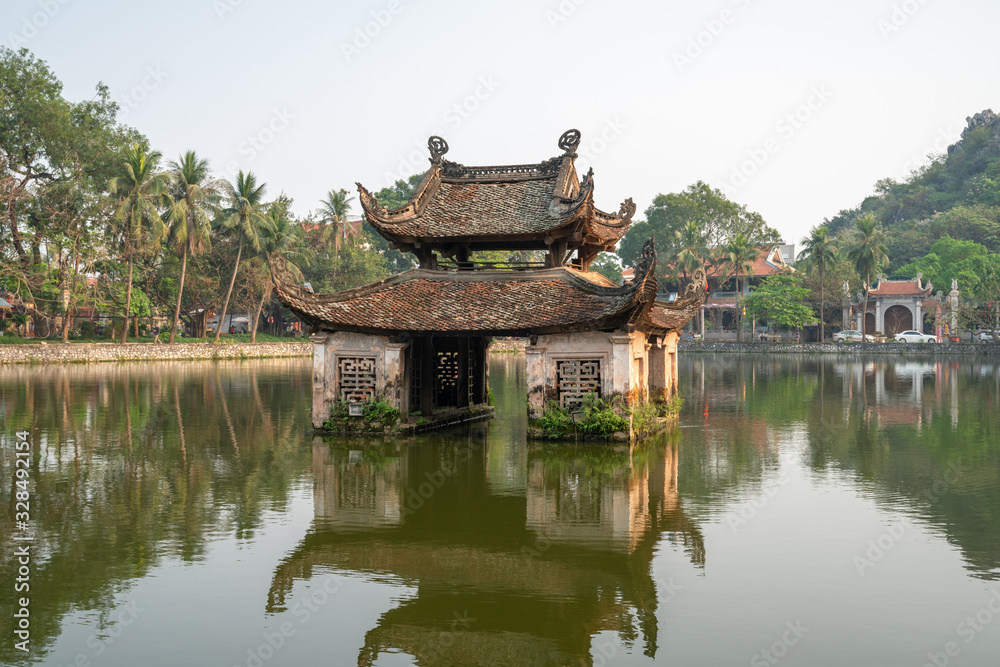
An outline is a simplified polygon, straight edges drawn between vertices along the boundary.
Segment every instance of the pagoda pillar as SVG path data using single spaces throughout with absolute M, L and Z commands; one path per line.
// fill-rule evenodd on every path
M 526 376 L 528 395 L 529 416 L 536 418 L 541 416 L 545 408 L 545 373 L 544 350 L 533 343 L 526 348 Z
M 327 395 L 328 386 L 326 367 L 326 346 L 329 336 L 326 332 L 310 336 L 313 346 L 313 376 L 312 380 L 313 388 L 312 423 L 315 428 L 320 428 L 329 416 L 330 404 Z
M 408 347 L 408 343 L 389 343 L 386 347 L 384 358 L 384 364 L 385 368 L 383 376 L 384 385 L 383 390 L 385 400 L 393 407 L 400 409 L 404 419 L 408 416 L 409 401 L 408 396 L 408 385 L 406 378 L 405 352 Z
M 631 371 L 632 361 L 631 349 L 632 337 L 628 334 L 615 334 L 610 337 L 612 348 L 612 394 L 617 395 L 628 396 L 631 389 Z

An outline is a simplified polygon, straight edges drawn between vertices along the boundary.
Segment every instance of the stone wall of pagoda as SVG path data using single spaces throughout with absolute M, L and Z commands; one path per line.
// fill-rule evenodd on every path
M 407 344 L 393 343 L 385 336 L 339 332 L 313 335 L 313 395 L 312 420 L 314 427 L 320 428 L 329 416 L 331 408 L 336 402 L 359 403 L 381 396 L 393 407 L 399 408 L 405 416 L 409 404 L 405 379 L 405 356 Z
M 529 408 L 532 418 L 540 417 L 549 401 L 571 409 L 581 403 L 585 394 L 594 393 L 604 398 L 623 396 L 629 404 L 661 396 L 669 400 L 675 394 L 677 383 L 677 334 L 672 332 L 649 343 L 644 333 L 602 332 L 578 332 L 564 334 L 540 335 L 526 349 L 526 371 Z

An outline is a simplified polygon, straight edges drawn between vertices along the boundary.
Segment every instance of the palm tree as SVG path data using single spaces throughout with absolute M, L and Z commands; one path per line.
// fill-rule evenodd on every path
M 699 223 L 693 220 L 687 222 L 685 226 L 674 232 L 673 246 L 674 258 L 672 274 L 679 282 L 683 276 L 684 281 L 699 268 L 704 268 L 711 255 L 711 250 L 708 246 L 708 242 Z
M 820 343 L 825 339 L 825 324 L 824 320 L 825 308 L 825 286 L 824 279 L 826 267 L 837 258 L 838 250 L 833 239 L 829 236 L 829 228 L 821 225 L 811 230 L 810 234 L 803 242 L 803 249 L 799 255 L 799 259 L 807 262 L 809 266 L 813 267 L 819 272 L 821 305 L 820 310 Z
M 169 343 L 175 343 L 177 328 L 186 276 L 186 265 L 189 254 L 194 255 L 208 249 L 210 245 L 211 224 L 210 211 L 220 198 L 218 185 L 209 179 L 208 161 L 197 157 L 194 151 L 188 151 L 181 156 L 179 161 L 170 163 L 174 178 L 171 193 L 173 200 L 170 219 L 171 237 L 176 250 L 181 254 L 182 261 L 180 281 L 175 310 L 170 333 Z
M 871 290 L 871 274 L 888 262 L 887 250 L 884 231 L 879 227 L 877 219 L 870 212 L 856 218 L 854 233 L 847 251 L 847 257 L 854 265 L 859 274 L 866 277 L 865 299 L 862 312 L 866 314 Z
M 162 154 L 154 150 L 147 152 L 140 144 L 134 144 L 123 154 L 124 174 L 110 179 L 109 189 L 119 202 L 114 214 L 115 232 L 124 246 L 129 269 L 124 320 L 120 343 L 126 342 L 132 294 L 134 255 L 142 250 L 144 245 L 148 243 L 152 249 L 156 249 L 167 234 L 167 228 L 160 215 L 158 205 L 164 203 L 163 199 L 170 180 L 169 174 L 156 171 Z
M 351 207 L 351 203 L 354 199 L 345 189 L 329 190 L 326 199 L 320 201 L 322 205 L 319 211 L 320 222 L 332 225 L 332 232 L 334 236 L 334 242 L 335 250 L 339 252 L 341 241 L 355 232 L 347 223 L 346 216 Z
M 229 206 L 222 211 L 220 227 L 226 230 L 231 230 L 239 237 L 239 247 L 230 282 L 216 329 L 213 344 L 218 342 L 224 321 L 243 250 L 244 243 L 249 243 L 252 248 L 259 251 L 261 246 L 261 231 L 270 224 L 264 214 L 263 196 L 267 186 L 263 182 L 258 186 L 256 178 L 252 172 L 244 174 L 242 170 L 238 174 L 235 184 L 225 183 Z
M 305 257 L 299 249 L 303 247 L 300 241 L 299 234 L 301 227 L 292 225 L 283 206 L 272 205 L 267 213 L 268 225 L 261 229 L 261 250 L 263 255 L 279 254 L 286 259 L 297 257 Z M 268 266 L 266 275 L 268 276 L 261 298 L 252 321 L 251 332 L 251 342 L 255 342 L 258 324 L 263 305 L 267 297 L 271 294 L 273 286 L 273 280 Z M 292 269 L 299 270 L 293 263 L 286 262 Z
M 746 275 L 748 279 L 753 276 L 754 263 L 759 253 L 759 249 L 752 245 L 749 238 L 739 231 L 721 250 L 722 263 L 727 273 L 735 279 L 736 289 L 736 315 L 737 337 L 738 341 L 742 341 L 741 294 L 740 275 Z

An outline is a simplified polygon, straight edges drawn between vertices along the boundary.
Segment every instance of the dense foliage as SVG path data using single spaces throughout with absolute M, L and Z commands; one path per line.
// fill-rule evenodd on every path
M 720 191 L 699 180 L 682 192 L 657 195 L 645 212 L 646 219 L 636 221 L 622 239 L 618 253 L 624 263 L 633 267 L 638 261 L 643 244 L 650 237 L 654 237 L 659 257 L 669 260 L 660 262 L 658 270 L 662 276 L 687 278 L 696 266 L 711 262 L 713 249 L 721 248 L 740 234 L 754 247 L 780 243 L 780 233 L 767 225 L 759 213 L 748 211 L 746 207 L 730 200 Z
M 816 319 L 812 310 L 803 303 L 808 296 L 809 290 L 801 285 L 801 278 L 797 274 L 783 273 L 769 276 L 747 296 L 743 302 L 748 316 L 760 319 L 766 319 L 775 325 L 792 329 L 800 328 Z
M 103 335 L 136 336 L 151 329 L 153 317 L 182 322 L 187 336 L 205 337 L 209 313 L 250 312 L 251 339 L 262 321 L 273 334 L 283 333 L 294 317 L 271 298 L 272 286 L 266 255 L 280 252 L 318 292 L 345 289 L 386 277 L 391 269 L 408 268 L 413 264 L 360 223 L 347 220 L 351 199 L 344 190 L 332 190 L 316 214 L 297 219 L 291 212 L 292 201 L 283 195 L 266 200 L 267 185 L 254 174 L 240 172 L 232 184 L 213 175 L 210 163 L 191 150 L 168 163 L 136 129 L 124 125 L 106 87 L 98 83 L 94 98 L 80 103 L 64 99 L 60 82 L 46 64 L 26 50 L 0 49 L 0 286 L 15 303 L 10 332 L 25 333 L 27 320 L 33 323 L 36 337 L 94 335 L 93 326 L 82 324 L 95 315 L 110 316 L 115 323 Z M 396 184 L 399 196 L 405 196 L 416 182 Z

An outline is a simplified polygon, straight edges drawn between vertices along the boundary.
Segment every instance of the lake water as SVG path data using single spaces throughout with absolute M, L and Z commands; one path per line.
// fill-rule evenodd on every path
M 681 358 L 682 419 L 675 430 L 634 449 L 526 445 L 523 356 L 498 355 L 490 368 L 498 415 L 495 420 L 405 440 L 325 439 L 309 435 L 310 360 L 0 368 L 0 491 L 2 665 L 389 665 L 921 665 L 990 666 L 1000 665 L 1000 368 L 973 360 L 924 362 L 810 357 L 691 355 Z M 15 521 L 15 431 L 30 432 L 30 593 L 15 593 L 21 531 Z M 30 655 L 13 649 L 20 596 L 30 596 Z

